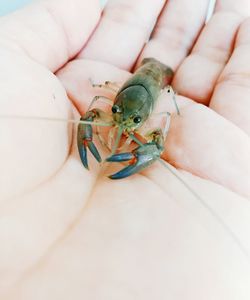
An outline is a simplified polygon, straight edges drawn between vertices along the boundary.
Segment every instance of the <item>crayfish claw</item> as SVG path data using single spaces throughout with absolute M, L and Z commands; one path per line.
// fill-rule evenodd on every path
M 86 169 L 89 169 L 88 163 L 87 152 L 87 147 L 89 150 L 98 162 L 101 162 L 101 157 L 95 145 L 92 140 L 93 136 L 93 132 L 92 127 L 90 124 L 85 124 L 81 123 L 78 125 L 77 138 L 77 145 L 81 160 L 83 164 Z M 82 121 L 86 121 L 93 122 L 94 117 L 96 112 L 88 111 L 85 116 L 80 119 Z
M 78 146 L 78 147 L 80 158 L 82 162 L 82 163 L 86 169 L 89 169 L 87 157 L 87 148 L 84 142 L 81 146 Z
M 111 156 L 106 159 L 107 162 L 119 162 L 128 161 L 134 158 L 134 156 L 131 152 L 127 152 L 125 153 L 121 153 L 115 154 Z
M 83 164 L 86 169 L 89 169 L 87 155 L 87 148 L 89 149 L 92 154 L 99 163 L 102 161 L 101 157 L 96 147 L 92 141 L 85 140 L 84 139 L 82 143 L 78 145 L 78 148 L 81 160 Z
M 102 160 L 100 155 L 95 145 L 92 141 L 89 141 L 87 144 L 88 147 L 90 151 L 98 162 L 100 163 Z
M 116 162 L 129 161 L 130 165 L 127 166 L 122 169 L 116 173 L 109 176 L 110 179 L 121 179 L 132 175 L 141 171 L 153 163 L 158 159 L 160 158 L 161 151 L 154 142 L 150 142 L 138 147 L 131 152 L 133 153 L 121 153 L 113 155 L 107 159 L 105 160 L 111 162 Z
M 109 176 L 107 176 L 111 179 L 120 179 L 125 178 L 136 173 L 140 171 L 139 168 L 137 171 L 137 167 L 134 165 L 130 165 L 126 167 L 116 173 Z

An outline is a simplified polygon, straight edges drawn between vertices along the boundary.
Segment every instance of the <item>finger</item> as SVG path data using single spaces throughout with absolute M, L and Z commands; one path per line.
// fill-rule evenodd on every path
M 203 178 L 209 179 L 226 187 L 242 195 L 250 196 L 249 178 L 250 174 L 249 163 L 250 165 L 249 156 L 250 142 L 246 134 L 240 129 L 205 106 L 194 103 L 181 108 L 181 116 L 174 116 L 171 121 L 170 131 L 166 141 L 166 151 L 163 157 L 177 167 L 190 172 Z M 179 103 L 183 97 L 179 96 L 177 99 Z
M 192 47 L 195 40 L 205 21 L 209 2 L 209 0 L 200 1 L 196 0 L 187 1 L 183 0 L 177 0 L 175 1 L 168 1 L 166 6 L 157 24 L 152 37 L 144 49 L 140 58 L 141 61 L 144 57 L 154 57 L 167 64 L 175 70 L 180 63 L 190 50 Z
M 146 41 L 147 41 L 157 19 L 165 2 L 164 0 L 135 1 L 131 0 L 110 0 L 107 4 L 104 10 L 102 19 L 98 27 L 85 48 L 80 55 L 80 57 L 102 61 L 110 63 L 123 69 L 130 69 L 133 65 Z
M 229 12 L 222 12 L 214 15 L 203 30 L 196 43 L 191 53 L 184 61 L 181 65 L 176 74 L 173 81 L 173 87 L 179 93 L 196 101 L 204 104 L 208 104 L 210 98 L 216 81 L 231 55 L 236 34 L 242 19 L 239 15 Z
M 250 4 L 249 0 L 242 0 L 238 1 L 230 0 L 217 0 L 216 2 L 215 11 L 226 11 L 236 13 L 244 17 L 250 16 Z
M 50 70 L 55 71 L 67 62 L 71 58 L 77 54 L 83 46 L 89 37 L 99 18 L 100 12 L 98 0 L 89 2 L 80 0 L 74 0 L 70 1 L 64 0 L 47 0 L 36 3 L 8 16 L 4 17 L 0 20 L 0 45 L 21 53 L 27 55 L 39 63 L 49 68 Z
M 231 121 L 250 135 L 250 118 L 249 114 L 250 104 L 250 67 L 249 63 L 250 55 L 250 35 L 249 31 L 250 23 L 250 17 L 241 26 L 237 36 L 235 48 L 233 54 L 223 72 L 219 78 L 217 83 L 210 103 L 210 107 L 226 118 Z

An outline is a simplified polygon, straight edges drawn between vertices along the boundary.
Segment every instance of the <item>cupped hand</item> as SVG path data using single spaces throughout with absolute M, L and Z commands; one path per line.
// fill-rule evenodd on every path
M 1 19 L 0 28 L 1 91 L 0 116 L 0 291 L 1 299 L 99 299 L 144 299 L 206 299 L 249 299 L 250 291 L 249 236 L 250 232 L 249 177 L 249 100 L 250 96 L 249 71 L 250 46 L 249 19 L 250 10 L 248 1 L 218 0 L 215 12 L 205 27 L 204 24 L 209 0 L 141 1 L 109 1 L 102 15 L 97 1 L 65 0 L 42 1 Z M 177 99 L 182 116 L 175 115 L 171 101 L 166 93 L 160 96 L 164 109 L 174 112 L 163 158 L 178 170 L 174 171 L 201 197 L 200 201 L 170 172 L 158 162 L 140 174 L 118 181 L 107 179 L 114 167 L 106 164 L 98 165 L 90 156 L 90 172 L 84 169 L 78 156 L 76 144 L 76 127 L 60 119 L 78 119 L 86 110 L 93 97 L 98 94 L 110 96 L 106 91 L 92 88 L 89 78 L 97 84 L 106 81 L 123 82 L 144 57 L 154 57 L 176 70 L 172 85 L 178 93 Z M 108 154 L 98 145 L 103 157 Z

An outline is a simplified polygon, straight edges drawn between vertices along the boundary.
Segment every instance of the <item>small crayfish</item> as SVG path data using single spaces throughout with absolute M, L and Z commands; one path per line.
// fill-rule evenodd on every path
M 101 157 L 93 141 L 93 125 L 111 126 L 118 130 L 115 143 L 113 147 L 106 145 L 111 151 L 111 156 L 106 159 L 107 162 L 129 162 L 129 165 L 109 177 L 112 179 L 119 179 L 124 178 L 141 171 L 159 159 L 164 149 L 164 143 L 167 133 L 169 125 L 167 121 L 163 129 L 156 128 L 143 135 L 140 133 L 140 129 L 150 116 L 154 109 L 158 98 L 162 89 L 167 88 L 168 92 L 172 92 L 173 98 L 178 115 L 179 111 L 175 99 L 175 94 L 171 87 L 168 85 L 173 76 L 172 69 L 153 58 L 146 58 L 142 61 L 141 65 L 129 79 L 116 91 L 114 83 L 107 82 L 103 85 L 94 85 L 92 86 L 105 87 L 116 92 L 114 101 L 100 96 L 95 97 L 85 115 L 81 117 L 78 127 L 77 138 L 78 149 L 82 163 L 88 170 L 87 149 L 91 152 L 97 161 L 101 163 Z M 126 145 L 134 141 L 138 146 L 130 152 L 121 152 L 117 153 L 118 146 L 123 135 L 127 138 Z M 94 102 L 102 98 L 112 106 L 110 113 L 98 108 L 91 108 Z M 115 131 L 110 130 L 108 140 L 112 140 Z M 170 118 L 170 113 L 164 113 L 166 120 Z M 141 138 L 145 141 L 141 143 Z

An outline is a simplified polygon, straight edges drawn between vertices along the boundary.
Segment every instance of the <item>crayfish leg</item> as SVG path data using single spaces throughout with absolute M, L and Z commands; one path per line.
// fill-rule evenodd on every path
M 103 84 L 95 84 L 90 80 L 92 87 L 97 88 L 101 88 L 106 89 L 116 94 L 119 90 L 121 86 L 121 84 L 114 82 L 109 81 L 105 81 L 105 83 Z
M 176 100 L 176 93 L 177 95 L 176 90 L 175 92 L 171 85 L 167 85 L 165 88 L 167 92 L 168 93 L 170 94 L 174 103 L 177 114 L 180 115 L 180 111 Z

